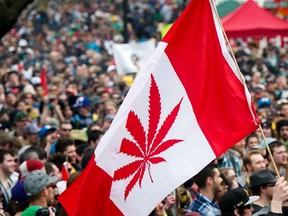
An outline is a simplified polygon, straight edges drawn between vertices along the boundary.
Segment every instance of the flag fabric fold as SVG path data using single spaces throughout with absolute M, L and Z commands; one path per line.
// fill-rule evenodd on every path
M 192 0 L 157 47 L 146 66 L 137 76 L 130 90 L 109 129 L 103 137 L 87 167 L 80 176 L 59 198 L 69 215 L 148 215 L 163 198 L 181 184 L 199 172 L 202 168 L 237 142 L 257 129 L 259 121 L 252 104 L 250 95 L 237 70 L 236 66 L 228 52 L 220 25 L 212 6 L 208 0 Z

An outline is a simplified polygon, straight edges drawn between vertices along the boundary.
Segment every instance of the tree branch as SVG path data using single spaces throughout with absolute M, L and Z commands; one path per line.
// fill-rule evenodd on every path
M 22 11 L 31 3 L 35 0 L 22 0 L 18 1 L 12 0 L 0 0 L 0 21 L 1 19 L 0 26 L 0 39 L 15 25 L 17 21 L 19 16 L 20 16 Z

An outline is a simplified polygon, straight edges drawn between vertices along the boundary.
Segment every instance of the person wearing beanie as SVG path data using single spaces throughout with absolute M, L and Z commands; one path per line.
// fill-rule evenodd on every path
M 23 162 L 19 167 L 19 169 L 21 173 L 21 177 L 24 178 L 26 177 L 28 173 L 29 173 L 36 170 L 41 170 L 45 172 L 46 171 L 44 165 L 41 161 L 35 160 L 27 160 Z
M 12 196 L 10 201 L 9 213 L 12 215 L 18 216 L 22 214 L 22 213 L 29 205 L 29 198 L 24 189 L 24 180 L 22 179 L 18 181 L 12 189 L 11 192 Z
M 279 120 L 276 124 L 276 129 L 278 137 L 278 138 L 285 146 L 287 150 L 288 146 L 288 119 L 283 119 Z

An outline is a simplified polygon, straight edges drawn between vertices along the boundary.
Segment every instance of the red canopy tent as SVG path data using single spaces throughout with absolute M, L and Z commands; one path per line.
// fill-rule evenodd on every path
M 264 36 L 268 36 L 273 37 L 279 35 L 283 36 L 288 35 L 288 22 L 280 19 L 276 17 L 264 9 L 260 8 L 253 0 L 249 0 L 238 8 L 234 11 L 221 19 L 224 29 L 228 37 L 232 38 L 243 37 L 250 37 L 255 36 L 259 37 Z

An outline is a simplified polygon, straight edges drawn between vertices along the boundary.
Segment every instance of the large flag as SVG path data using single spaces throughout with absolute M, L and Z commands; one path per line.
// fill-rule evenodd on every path
M 153 53 L 155 49 L 155 41 L 153 40 L 148 40 L 150 41 L 140 42 L 132 42 L 125 44 L 120 44 L 114 43 L 112 47 L 113 49 L 113 56 L 115 60 L 117 71 L 120 74 L 124 75 L 128 73 L 138 73 L 146 64 L 149 59 Z
M 148 215 L 164 197 L 188 179 L 196 174 L 216 157 L 240 140 L 257 129 L 259 121 L 254 110 L 249 93 L 232 59 L 227 50 L 224 38 L 214 10 L 209 0 L 192 0 L 157 47 L 148 64 L 138 75 L 109 129 L 99 144 L 91 161 L 77 180 L 59 198 L 69 215 L 119 215 L 134 216 Z

